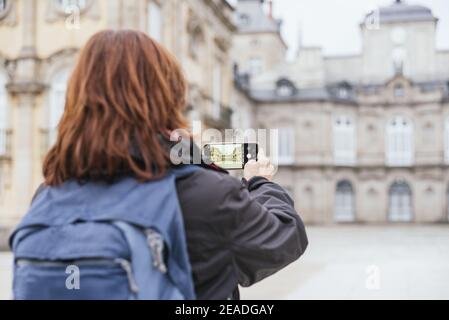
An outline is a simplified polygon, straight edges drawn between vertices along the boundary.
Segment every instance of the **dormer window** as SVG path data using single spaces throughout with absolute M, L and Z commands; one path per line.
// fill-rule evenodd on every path
M 276 86 L 276 94 L 281 97 L 289 97 L 293 96 L 296 92 L 297 90 L 295 86 L 290 80 L 286 79 L 281 79 L 277 81 Z
M 339 98 L 342 99 L 347 99 L 349 97 L 349 93 L 348 89 L 344 87 L 340 87 L 337 92 Z
M 335 91 L 336 95 L 339 99 L 349 99 L 351 95 L 352 88 L 350 84 L 346 82 L 341 82 L 337 87 Z

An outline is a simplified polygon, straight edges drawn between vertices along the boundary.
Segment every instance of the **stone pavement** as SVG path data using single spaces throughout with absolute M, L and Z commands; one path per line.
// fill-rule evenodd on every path
M 301 259 L 275 275 L 250 288 L 242 289 L 242 299 L 449 299 L 449 225 L 429 225 L 419 226 L 409 225 L 367 226 L 356 225 L 352 226 L 320 227 L 308 227 L 310 244 L 306 253 Z M 0 253 L 0 299 L 7 299 L 11 297 L 11 255 L 7 253 Z

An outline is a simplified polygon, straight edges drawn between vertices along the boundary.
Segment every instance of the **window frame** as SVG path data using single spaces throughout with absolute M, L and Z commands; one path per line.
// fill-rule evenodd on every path
M 356 219 L 356 200 L 354 188 L 352 183 L 348 180 L 341 180 L 336 184 L 335 195 L 334 216 L 334 220 L 341 223 L 346 222 L 354 222 Z
M 295 161 L 295 144 L 296 132 L 294 127 L 290 126 L 286 127 L 282 127 L 278 129 L 277 149 L 278 157 L 278 164 L 282 166 L 293 165 Z
M 354 166 L 357 161 L 357 152 L 356 129 L 356 124 L 354 116 L 344 115 L 338 115 L 333 117 L 333 121 L 332 125 L 333 129 L 333 154 L 334 164 L 338 166 Z
M 413 193 L 411 188 L 409 184 L 405 181 L 400 181 L 400 180 L 392 183 L 388 191 L 388 222 L 412 222 L 414 218 L 413 201 Z
M 390 167 L 409 167 L 414 164 L 415 152 L 414 129 L 413 122 L 408 118 L 404 116 L 395 116 L 387 122 L 386 135 L 386 165 Z

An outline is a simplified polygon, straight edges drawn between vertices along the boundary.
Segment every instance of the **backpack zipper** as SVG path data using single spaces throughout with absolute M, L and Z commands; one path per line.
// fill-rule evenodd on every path
M 159 271 L 164 274 L 168 273 L 167 272 L 167 267 L 164 262 L 164 242 L 162 237 L 159 233 L 152 229 L 146 229 L 145 232 L 147 238 L 147 242 L 151 250 L 153 258 L 153 266 Z
M 106 266 L 119 265 L 125 272 L 127 276 L 128 281 L 130 290 L 135 294 L 139 293 L 139 289 L 133 275 L 131 263 L 127 260 L 118 258 L 116 259 L 88 259 L 68 261 L 44 261 L 29 259 L 18 259 L 15 264 L 19 267 L 33 266 L 48 267 L 65 267 L 69 265 L 84 266 Z

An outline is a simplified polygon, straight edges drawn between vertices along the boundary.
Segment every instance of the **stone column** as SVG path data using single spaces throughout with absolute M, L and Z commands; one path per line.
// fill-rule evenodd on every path
M 36 103 L 36 96 L 42 93 L 44 86 L 39 80 L 38 67 L 41 60 L 37 57 L 36 48 L 36 26 L 37 0 L 24 0 L 22 3 L 22 15 L 21 19 L 23 24 L 22 47 L 18 58 L 7 61 L 10 68 L 11 81 L 7 86 L 10 93 L 14 98 L 15 104 L 13 105 L 14 111 L 13 135 L 12 144 L 12 157 L 13 161 L 12 168 L 12 188 L 14 196 L 14 207 L 11 213 L 10 221 L 15 224 L 25 212 L 29 206 L 35 184 L 33 180 L 33 168 L 39 158 L 34 154 L 35 146 L 33 145 L 34 135 L 34 110 Z

